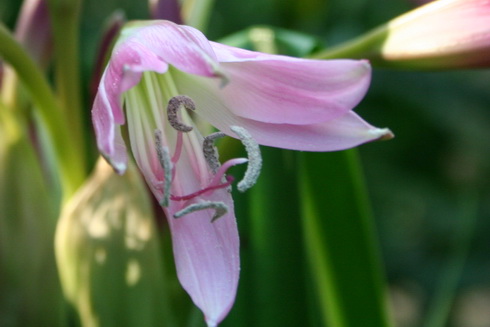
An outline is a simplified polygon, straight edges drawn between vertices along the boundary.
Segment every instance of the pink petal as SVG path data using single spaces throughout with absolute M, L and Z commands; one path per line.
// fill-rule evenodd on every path
M 187 75 L 178 75 L 175 79 L 180 91 L 190 96 L 196 102 L 196 113 L 217 128 L 231 136 L 236 137 L 234 133 L 230 131 L 229 127 L 235 125 L 241 126 L 247 129 L 259 144 L 295 150 L 314 151 L 335 151 L 350 148 L 366 142 L 372 141 L 389 134 L 389 130 L 376 128 L 366 122 L 351 110 L 341 116 L 325 122 L 315 122 L 311 124 L 272 124 L 245 118 L 235 115 L 230 108 L 222 104 L 221 93 L 222 89 L 212 90 L 202 86 L 216 81 Z M 189 81 L 198 79 L 198 82 Z
M 242 117 L 264 122 L 275 123 L 309 124 L 328 120 L 341 116 L 357 105 L 364 96 L 369 86 L 371 69 L 368 63 L 364 61 L 344 60 L 321 61 L 317 60 L 310 60 L 252 52 L 215 43 L 212 44 L 223 71 L 229 79 L 229 83 L 222 89 L 215 83 L 205 83 L 200 86 L 205 87 L 211 92 L 219 93 L 221 102 L 235 114 Z
M 211 223 L 214 211 L 210 209 L 196 212 L 177 219 L 172 218 L 172 214 L 176 212 L 175 208 L 171 207 L 167 214 L 172 236 L 174 254 L 179 281 L 191 297 L 193 301 L 203 312 L 209 326 L 215 326 L 225 318 L 234 303 L 239 277 L 239 240 L 232 199 L 230 194 L 225 190 L 220 190 L 205 200 L 224 201 L 230 210 L 228 214 Z
M 116 124 L 109 102 L 106 95 L 105 89 L 101 87 L 95 98 L 92 110 L 92 118 L 95 131 L 98 148 L 102 155 L 106 158 L 119 174 L 123 174 L 126 169 L 127 165 L 127 153 L 125 143 L 121 136 L 120 127 Z
M 309 151 L 336 151 L 351 148 L 367 142 L 383 138 L 389 138 L 393 137 L 392 133 L 386 128 L 376 128 L 366 122 L 354 112 L 348 112 L 343 116 L 327 122 L 307 125 L 275 124 L 270 124 L 249 120 L 242 119 L 236 122 L 241 126 L 247 129 L 259 144 L 287 149 Z M 223 127 L 222 131 L 231 136 L 236 137 L 227 127 Z
M 240 266 L 239 257 L 239 239 L 231 194 L 225 189 L 219 189 L 213 192 L 205 193 L 189 202 L 183 201 L 171 201 L 169 208 L 164 208 L 171 231 L 174 254 L 179 281 L 191 297 L 194 303 L 203 311 L 208 326 L 215 326 L 225 318 L 234 303 L 238 283 Z M 190 194 L 204 187 L 213 178 L 205 163 L 196 162 L 204 159 L 202 155 L 197 158 L 195 153 L 184 151 L 176 167 L 176 174 L 172 187 L 172 195 L 183 195 Z M 228 208 L 228 213 L 211 223 L 215 210 L 208 209 L 195 212 L 177 219 L 173 218 L 173 214 L 190 204 L 200 201 L 217 201 L 224 202 Z M 161 194 L 153 188 L 156 198 L 161 198 Z
M 192 74 L 204 76 L 216 76 L 218 66 L 216 58 L 208 41 L 202 33 L 189 27 L 178 25 L 169 21 L 151 21 L 140 27 L 136 27 L 134 31 L 131 31 L 130 39 L 124 41 L 125 45 L 133 42 L 141 44 L 156 55 L 163 61 L 173 66 L 182 71 Z
M 118 135 L 117 126 L 126 123 L 121 103 L 121 94 L 140 82 L 142 71 L 154 71 L 158 73 L 166 72 L 170 64 L 188 73 L 206 76 L 220 76 L 212 49 L 204 36 L 196 30 L 184 27 L 165 21 L 157 21 L 133 27 L 126 27 L 123 31 L 123 36 L 113 51 L 111 59 L 102 77 L 92 111 L 92 116 L 99 148 L 104 155 L 113 165 L 117 165 L 120 172 L 124 171 L 126 162 L 126 156 L 120 152 L 125 150 L 124 144 Z
M 119 125 L 125 124 L 125 118 L 121 103 L 121 94 L 135 85 L 141 80 L 141 72 L 147 70 L 153 70 L 163 73 L 168 69 L 168 65 L 145 48 L 137 44 L 130 45 L 126 43 L 124 46 L 115 50 L 108 66 L 103 73 L 99 87 L 94 102 L 92 110 L 92 118 L 95 130 L 98 148 L 119 173 L 124 172 L 126 164 L 126 149 L 123 141 L 119 133 Z

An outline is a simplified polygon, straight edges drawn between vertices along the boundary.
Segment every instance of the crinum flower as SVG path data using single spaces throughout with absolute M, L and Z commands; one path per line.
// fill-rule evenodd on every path
M 178 25 L 168 21 L 132 22 L 124 28 L 100 83 L 92 112 L 99 150 L 119 174 L 124 172 L 127 165 L 127 150 L 120 128 L 126 123 L 132 154 L 154 195 L 162 206 L 171 229 L 173 248 L 179 280 L 194 302 L 204 313 L 208 326 L 216 326 L 228 313 L 234 301 L 239 277 L 239 241 L 230 188 L 233 179 L 225 173 L 230 166 L 249 162 L 244 178 L 238 184 L 238 189 L 244 191 L 254 185 L 260 171 L 261 159 L 258 144 L 298 150 L 319 151 L 331 151 L 349 148 L 362 143 L 391 135 L 389 130 L 375 128 L 364 121 L 352 111 L 365 94 L 370 82 L 370 65 L 365 61 L 341 60 L 326 61 L 301 59 L 248 51 L 208 41 L 203 34 L 191 27 Z M 232 159 L 221 165 L 212 140 L 227 135 L 242 140 L 249 157 Z M 211 125 L 221 131 L 206 136 Z

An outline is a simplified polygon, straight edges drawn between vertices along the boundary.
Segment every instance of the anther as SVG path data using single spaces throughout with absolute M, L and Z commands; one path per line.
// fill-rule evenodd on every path
M 248 155 L 248 162 L 247 169 L 245 173 L 244 178 L 238 183 L 237 187 L 240 192 L 244 192 L 253 186 L 256 182 L 260 174 L 261 169 L 262 165 L 262 159 L 260 151 L 258 144 L 252 137 L 247 130 L 242 127 L 238 126 L 231 126 L 230 129 L 238 136 L 245 148 Z
M 161 166 L 164 172 L 163 196 L 160 202 L 160 206 L 167 207 L 169 204 L 170 192 L 172 176 L 172 164 L 170 155 L 168 147 L 162 145 L 162 131 L 157 129 L 154 133 L 155 135 L 155 145 L 158 159 Z
M 175 218 L 179 218 L 190 213 L 197 211 L 208 209 L 214 209 L 215 213 L 212 218 L 211 222 L 213 222 L 227 213 L 229 209 L 227 205 L 223 202 L 202 201 L 202 202 L 192 204 L 177 212 L 172 216 Z
M 218 154 L 214 145 L 214 141 L 219 138 L 226 136 L 227 135 L 221 132 L 217 132 L 211 134 L 204 138 L 203 145 L 203 153 L 209 167 L 213 173 L 214 174 L 216 174 L 220 166 L 220 163 L 218 159 Z
M 178 109 L 182 106 L 188 110 L 195 110 L 195 105 L 192 99 L 184 95 L 177 95 L 179 96 L 172 97 L 169 102 L 167 108 L 167 117 L 170 124 L 173 128 L 181 132 L 188 132 L 192 131 L 193 127 L 184 124 L 179 120 L 178 115 Z

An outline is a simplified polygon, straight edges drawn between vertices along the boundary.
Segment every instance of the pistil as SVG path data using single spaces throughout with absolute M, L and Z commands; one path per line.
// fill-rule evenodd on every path
M 230 175 L 225 177 L 227 178 L 225 183 L 217 184 L 210 184 L 208 187 L 187 195 L 181 196 L 170 195 L 170 200 L 177 201 L 184 201 L 192 199 L 197 197 L 207 192 L 213 191 L 218 189 L 225 188 L 229 186 L 233 183 L 234 179 L 234 177 Z

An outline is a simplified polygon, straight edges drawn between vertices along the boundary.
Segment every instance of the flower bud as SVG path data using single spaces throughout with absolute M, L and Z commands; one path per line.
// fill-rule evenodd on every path
M 149 4 L 150 14 L 151 19 L 169 20 L 173 22 L 178 24 L 182 24 L 183 22 L 181 15 L 181 10 L 180 5 L 178 0 L 149 0 Z
M 166 311 L 165 290 L 163 286 L 161 260 L 152 210 L 148 195 L 140 176 L 130 165 L 125 176 L 118 176 L 102 158 L 98 163 L 93 174 L 63 208 L 56 232 L 55 245 L 57 262 L 64 293 L 77 310 L 83 326 L 155 326 L 165 319 Z
M 352 40 L 315 54 L 314 58 L 329 59 L 346 57 L 361 59 L 368 59 L 374 67 L 393 67 L 413 69 L 430 69 L 434 70 L 485 67 L 490 66 L 490 0 L 436 0 L 428 3 L 396 18 Z
M 482 67 L 490 65 L 490 0 L 441 0 L 429 3 L 390 21 L 387 26 L 388 33 L 381 50 L 382 60 L 391 61 L 400 66 L 417 67 L 435 69 L 475 67 Z
M 52 48 L 53 44 L 52 35 L 47 5 L 44 0 L 26 0 L 23 3 L 15 28 L 15 38 L 20 43 L 39 66 L 43 68 L 47 68 L 52 56 Z M 6 65 L 3 69 L 1 81 L 2 88 L 0 92 L 5 102 L 9 105 L 16 106 L 21 101 L 25 101 L 19 93 L 18 86 L 18 78 L 15 72 L 10 66 Z

